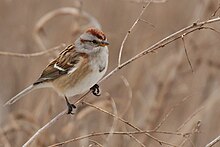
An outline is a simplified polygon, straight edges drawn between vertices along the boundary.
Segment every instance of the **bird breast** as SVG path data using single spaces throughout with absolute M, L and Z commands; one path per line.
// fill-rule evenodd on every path
M 89 59 L 86 64 L 84 64 L 78 68 L 72 73 L 59 78 L 60 79 L 55 80 L 53 85 L 56 90 L 60 95 L 64 95 L 68 97 L 71 97 L 75 95 L 81 94 L 87 91 L 88 90 L 100 80 L 104 75 L 107 70 L 108 62 L 108 49 L 106 46 L 105 48 L 100 50 L 100 52 L 94 53 L 96 54 L 90 56 Z

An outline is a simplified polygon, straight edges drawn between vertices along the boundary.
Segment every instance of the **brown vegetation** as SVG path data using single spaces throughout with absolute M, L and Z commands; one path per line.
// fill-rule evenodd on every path
M 114 74 L 100 83 L 103 94 L 99 97 L 95 97 L 91 94 L 86 94 L 84 103 L 78 103 L 75 116 L 64 115 L 48 128 L 43 130 L 39 136 L 35 137 L 30 146 L 49 146 L 63 141 L 64 146 L 114 146 L 118 147 L 149 146 L 194 146 L 198 147 L 204 146 L 220 135 L 220 111 L 219 107 L 220 101 L 220 62 L 219 58 L 220 36 L 220 24 L 219 20 L 206 24 L 210 20 L 218 18 L 219 14 L 218 8 L 219 4 L 217 0 L 156 0 L 149 5 L 139 0 L 111 0 L 60 1 L 56 0 L 40 1 L 25 1 L 1 0 L 0 5 L 0 43 L 1 47 L 0 52 L 1 81 L 0 88 L 0 103 L 2 104 L 37 79 L 43 69 L 53 57 L 57 55 L 59 49 L 63 47 L 63 43 L 68 44 L 73 42 L 77 36 L 89 26 L 101 24 L 103 30 L 107 35 L 110 44 L 110 60 L 108 72 L 116 69 Z M 37 131 L 52 119 L 66 108 L 64 99 L 59 97 L 52 89 L 42 89 L 29 94 L 10 107 L 4 108 L 0 106 L 0 147 L 21 146 Z M 129 60 L 146 49 L 138 60 Z M 174 36 L 170 35 L 184 28 L 187 29 L 188 25 L 190 28 Z M 167 42 L 161 42 L 153 48 L 155 43 L 168 37 Z M 120 50 L 122 59 L 118 58 Z M 76 97 L 71 100 L 76 102 Z

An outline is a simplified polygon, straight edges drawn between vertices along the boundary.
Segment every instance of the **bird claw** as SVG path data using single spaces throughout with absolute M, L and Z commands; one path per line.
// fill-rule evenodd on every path
M 94 86 L 90 88 L 90 89 L 95 96 L 100 96 L 101 94 L 99 87 L 98 83 L 97 85 L 96 83 Z
M 73 109 L 76 109 L 76 106 L 75 105 L 70 103 L 66 97 L 65 97 L 68 109 L 67 115 L 68 114 L 72 114 L 73 115 L 74 114 Z
M 68 110 L 67 114 L 72 114 L 73 115 L 74 114 L 73 109 L 76 109 L 76 106 L 74 104 L 68 103 L 67 106 L 68 106 Z

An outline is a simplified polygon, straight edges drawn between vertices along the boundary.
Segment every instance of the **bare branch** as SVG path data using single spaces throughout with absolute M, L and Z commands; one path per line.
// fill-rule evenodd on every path
M 68 110 L 66 110 L 68 109 L 64 110 L 56 116 L 45 125 L 41 128 L 38 130 L 37 131 L 23 146 L 23 147 L 27 147 L 29 145 L 31 145 L 29 144 L 35 140 L 33 139 L 36 139 L 41 133 L 52 125 L 67 113 Z M 84 95 L 83 95 L 74 103 L 75 105 L 79 103 L 84 99 L 85 99 L 85 96 L 91 91 L 86 92 Z
M 122 118 L 118 116 L 116 116 L 113 114 L 105 110 L 101 109 L 101 108 L 96 106 L 84 101 L 83 103 L 85 103 L 85 104 L 98 110 L 111 116 L 114 118 L 116 117 L 118 120 L 126 124 L 131 127 L 140 132 L 142 132 L 144 131 L 139 128 L 130 123 L 129 121 L 125 120 Z M 160 144 L 162 145 L 163 144 L 168 145 L 174 147 L 176 147 L 176 145 L 171 144 L 167 142 L 160 140 L 157 138 L 149 134 L 150 133 L 145 132 L 144 134 L 152 139 L 156 141 Z
M 191 119 L 205 108 L 205 106 L 203 106 L 198 109 L 188 117 L 186 121 L 176 130 L 177 132 L 181 130 Z
M 131 27 L 127 32 L 127 33 L 124 38 L 121 45 L 119 52 L 118 62 L 118 66 L 122 65 L 121 64 L 122 50 L 123 52 L 124 45 L 127 39 L 131 32 L 134 28 L 140 19 L 146 9 L 150 4 L 152 0 L 149 1 L 149 2 L 144 5 L 142 11 L 141 12 Z
M 123 1 L 128 1 L 134 3 L 143 3 L 151 1 L 149 0 L 125 0 Z M 169 0 L 153 0 L 150 2 L 155 3 L 164 3 L 168 1 Z
M 105 147 L 96 141 L 91 139 L 90 139 L 88 140 L 90 141 L 96 145 L 100 147 Z
M 211 17 L 215 17 L 217 12 L 219 11 L 220 7 L 220 2 L 217 8 L 213 13 L 211 16 Z
M 220 135 L 217 137 L 205 146 L 206 147 L 212 147 L 213 146 L 220 141 Z
M 184 36 L 183 34 L 181 37 L 183 43 L 184 49 L 187 59 L 188 62 L 190 66 L 192 72 L 194 72 L 191 62 L 189 58 L 188 54 L 185 43 Z
M 198 30 L 204 29 L 203 26 L 209 24 L 213 23 L 218 22 L 220 21 L 220 17 L 218 17 L 206 21 L 195 23 L 180 30 L 168 36 L 154 44 L 143 51 L 136 55 L 130 59 L 121 64 L 114 69 L 101 80 L 100 79 L 99 83 L 105 80 L 111 76 L 113 74 L 122 68 L 134 61 L 145 55 L 155 51 L 156 50 L 157 50 L 164 47 L 165 45 L 169 44 L 178 39 L 180 39 L 183 34 L 187 35 Z
M 182 146 L 180 147 L 184 146 L 184 145 L 187 141 L 188 139 L 193 147 L 195 146 L 192 141 L 190 137 L 195 134 L 198 133 L 201 126 L 201 121 L 197 121 L 196 125 L 194 126 L 193 127 L 191 133 L 185 135 L 185 139 L 183 141 L 179 146 Z
M 185 137 L 187 135 L 191 134 L 191 132 L 187 133 L 179 133 L 175 132 L 161 131 L 155 131 L 151 130 L 153 131 L 142 131 L 126 132 L 112 132 L 113 135 L 126 135 L 133 134 L 133 135 L 137 134 L 152 133 L 159 134 L 157 133 L 161 134 L 176 135 Z M 67 144 L 71 142 L 73 142 L 84 139 L 93 137 L 100 136 L 108 135 L 111 133 L 109 132 L 101 132 L 97 133 L 99 132 L 94 133 L 96 132 L 89 134 L 79 137 L 72 139 L 62 142 L 51 145 L 49 147 L 61 146 L 62 145 Z
M 45 125 L 36 132 L 23 146 L 23 147 L 27 147 L 36 137 L 40 135 L 42 131 L 47 129 L 48 128 L 54 123 L 60 119 L 61 117 L 65 115 L 67 111 L 65 110 L 64 110 L 51 120 L 50 121 L 50 122 Z
M 71 7 L 62 7 L 62 8 L 54 10 L 50 12 L 49 12 L 42 17 L 41 18 L 36 24 L 34 28 L 34 38 L 36 42 L 37 42 L 41 49 L 46 49 L 46 47 L 43 42 L 39 34 L 43 29 L 43 27 L 47 22 L 53 18 L 58 16 L 61 15 L 70 15 L 84 17 L 88 19 L 89 20 L 89 24 L 88 24 L 90 27 L 93 26 L 99 29 L 101 29 L 101 25 L 100 24 L 94 17 L 87 13 L 81 10 Z
M 143 22 L 146 23 L 154 28 L 155 28 L 155 25 L 143 19 L 140 19 L 138 20 Z
M 153 130 L 156 130 L 154 131 L 158 130 L 167 119 L 174 110 L 180 105 L 191 97 L 192 96 L 188 96 L 184 98 L 179 102 L 172 107 L 165 116 L 162 120 Z
M 5 52 L 0 51 L 0 56 L 9 56 L 16 57 L 20 57 L 24 58 L 25 56 L 25 58 L 36 57 L 44 55 L 58 50 L 66 46 L 65 44 L 61 44 L 61 45 L 48 49 L 40 52 L 28 54 L 19 53 Z

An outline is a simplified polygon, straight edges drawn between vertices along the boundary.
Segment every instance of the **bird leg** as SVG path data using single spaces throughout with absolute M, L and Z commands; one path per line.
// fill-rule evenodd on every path
M 100 96 L 101 94 L 99 87 L 98 83 L 97 85 L 96 83 L 94 86 L 90 88 L 90 89 L 95 96 Z
M 72 112 L 73 110 L 74 109 L 77 107 L 75 105 L 70 103 L 67 97 L 65 95 L 65 99 L 67 104 L 68 110 L 67 114 L 75 114 Z

